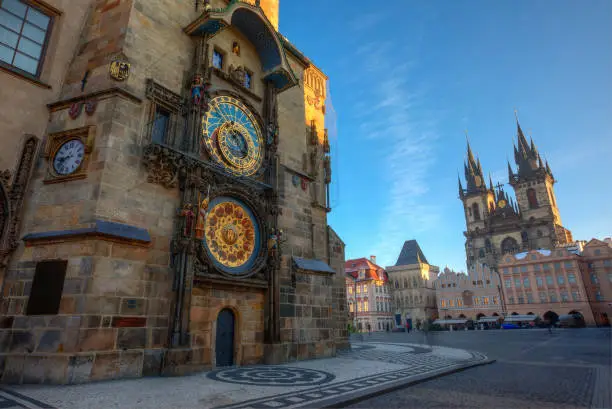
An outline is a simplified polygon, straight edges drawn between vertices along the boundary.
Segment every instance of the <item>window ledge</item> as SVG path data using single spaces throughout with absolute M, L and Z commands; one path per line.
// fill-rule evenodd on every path
M 31 75 L 21 71 L 5 63 L 0 62 L 0 71 L 4 72 L 15 77 L 26 81 L 32 84 L 45 89 L 50 89 L 52 88 L 49 84 L 44 83 L 35 77 Z

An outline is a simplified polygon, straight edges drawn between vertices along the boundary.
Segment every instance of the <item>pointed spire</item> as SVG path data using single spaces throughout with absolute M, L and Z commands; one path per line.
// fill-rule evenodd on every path
M 492 181 L 491 173 L 489 171 L 489 188 L 493 193 L 494 191 L 494 189 Z
M 552 172 L 548 162 L 546 159 L 545 165 L 547 173 L 551 176 L 552 176 Z
M 544 166 L 541 158 L 539 154 L 537 155 L 538 159 L 538 167 L 540 168 L 544 168 Z
M 458 170 L 457 174 L 458 178 L 458 182 L 459 196 L 461 198 L 463 198 L 464 193 L 462 185 L 460 176 Z
M 517 137 L 518 153 L 520 154 L 520 158 L 525 159 L 528 157 L 529 146 L 520 125 L 517 112 L 515 108 L 515 116 L 517 127 Z
M 509 161 L 507 159 L 508 173 L 509 183 L 512 183 L 514 178 L 514 174 L 511 166 Z

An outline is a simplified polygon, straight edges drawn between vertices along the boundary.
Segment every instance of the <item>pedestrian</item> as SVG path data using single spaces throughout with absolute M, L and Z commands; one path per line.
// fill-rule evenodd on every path
M 551 334 L 552 334 L 552 326 L 553 324 L 551 323 L 553 322 L 549 323 L 548 329 L 548 333 Z
M 371 335 L 371 326 L 368 322 L 367 326 L 370 337 Z

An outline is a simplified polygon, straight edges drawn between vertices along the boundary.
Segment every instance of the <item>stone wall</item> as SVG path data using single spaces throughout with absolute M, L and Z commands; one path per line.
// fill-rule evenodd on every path
M 192 339 L 191 344 L 194 351 L 193 364 L 200 365 L 204 368 L 211 368 L 215 366 L 215 352 L 216 322 L 218 314 L 222 309 L 229 308 L 234 312 L 237 330 L 234 334 L 234 363 L 240 365 L 263 364 L 264 320 L 264 305 L 265 299 L 263 290 L 215 287 L 210 284 L 199 284 L 192 290 L 192 300 L 190 314 L 190 331 Z

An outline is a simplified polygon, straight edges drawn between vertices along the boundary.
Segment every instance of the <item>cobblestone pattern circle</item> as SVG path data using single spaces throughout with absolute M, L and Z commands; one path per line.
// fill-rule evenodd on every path
M 335 379 L 335 375 L 323 371 L 301 368 L 278 366 L 266 366 L 264 367 L 246 367 L 226 369 L 219 370 L 208 373 L 207 377 L 214 380 L 230 383 L 239 384 L 267 386 L 312 386 L 325 384 Z

